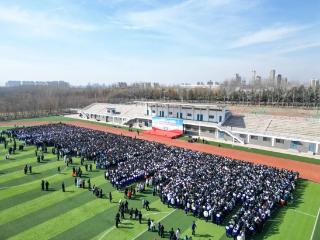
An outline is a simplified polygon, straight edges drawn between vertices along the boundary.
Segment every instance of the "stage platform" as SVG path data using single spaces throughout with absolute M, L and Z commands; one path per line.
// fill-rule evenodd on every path
M 153 130 L 148 130 L 143 132 L 144 134 L 153 135 L 164 137 L 172 139 L 176 138 L 182 135 L 183 134 L 182 132 L 178 132 L 168 131 L 156 129 L 151 129 Z

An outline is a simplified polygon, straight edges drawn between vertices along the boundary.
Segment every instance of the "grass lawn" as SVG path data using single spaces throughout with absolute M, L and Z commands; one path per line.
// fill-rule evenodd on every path
M 318 212 L 316 224 L 314 226 L 312 237 L 312 239 L 310 240 L 316 240 L 320 239 L 320 208 Z
M 12 126 L 0 126 L 0 131 L 8 129 L 14 127 Z
M 14 120 L 6 121 L 4 121 L 8 123 L 13 122 L 18 122 L 16 123 L 23 122 L 35 122 L 39 121 L 44 122 L 44 121 L 51 122 L 60 122 L 58 121 L 65 122 L 78 121 L 83 122 L 106 126 L 124 129 L 129 131 L 129 127 L 123 126 L 114 125 L 110 123 L 99 121 L 90 121 L 82 119 L 77 119 L 66 117 L 59 115 L 61 116 L 54 116 L 35 118 L 30 118 Z M 136 131 L 137 130 L 141 131 L 141 130 L 136 128 L 132 128 L 132 130 Z M 20 126 L 19 124 L 18 126 Z
M 283 153 L 272 151 L 260 149 L 243 146 L 234 145 L 226 143 L 217 142 L 213 141 L 207 141 L 206 145 L 207 144 L 215 146 L 219 146 L 225 148 L 229 148 L 244 151 L 260 154 L 267 155 L 275 157 L 283 158 L 292 160 L 316 164 L 320 164 L 320 159 L 313 158 L 309 157 L 299 156 L 296 155 Z M 190 138 L 187 136 L 181 136 L 179 139 L 187 141 Z M 202 144 L 202 141 L 198 142 Z
M 66 167 L 62 161 L 56 161 L 56 157 L 49 153 L 45 155 L 45 162 L 37 163 L 34 154 L 35 147 L 29 145 L 23 152 L 19 151 L 8 160 L 4 160 L 5 151 L 2 143 L 0 149 L 0 239 L 57 239 L 91 239 L 98 240 L 109 239 L 148 240 L 159 239 L 156 233 L 148 232 L 146 222 L 147 218 L 163 223 L 166 231 L 172 227 L 181 229 L 182 235 L 191 234 L 191 222 L 196 219 L 197 229 L 197 235 L 192 239 L 221 239 L 226 239 L 224 232 L 224 226 L 219 226 L 185 215 L 183 211 L 168 207 L 162 204 L 157 196 L 152 196 L 151 190 L 136 195 L 134 199 L 129 201 L 129 207 L 141 209 L 141 199 L 148 199 L 151 203 L 151 211 L 142 210 L 144 220 L 141 225 L 135 220 L 126 219 L 120 224 L 120 228 L 116 229 L 114 225 L 114 220 L 118 207 L 119 200 L 123 198 L 123 193 L 116 190 L 103 178 L 103 171 L 95 169 L 91 172 L 87 172 L 83 169 L 86 179 L 90 177 L 92 183 L 100 186 L 107 195 L 112 191 L 113 199 L 112 203 L 105 197 L 101 199 L 96 198 L 88 189 L 80 189 L 74 186 L 74 180 L 71 176 L 72 166 Z M 255 239 L 266 239 L 270 240 L 283 239 L 299 240 L 310 239 L 316 220 L 316 216 L 320 206 L 320 185 L 309 181 L 300 180 L 295 193 L 295 200 L 286 207 L 281 209 L 268 221 L 262 234 L 258 235 Z M 48 180 L 50 184 L 50 191 L 40 191 L 40 179 Z M 30 163 L 33 167 L 33 174 L 23 175 L 23 166 Z M 66 193 L 61 191 L 61 182 L 66 184 Z M 79 166 L 79 159 L 75 159 L 74 165 Z M 56 172 L 59 165 L 62 169 L 61 173 Z
M 5 121 L 8 122 L 26 122 L 43 121 L 74 121 L 74 119 L 73 118 L 69 118 L 59 115 L 55 116 L 42 117 L 36 118 L 28 118 L 12 120 Z

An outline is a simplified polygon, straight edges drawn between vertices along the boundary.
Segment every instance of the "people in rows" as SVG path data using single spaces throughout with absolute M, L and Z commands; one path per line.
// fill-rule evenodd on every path
M 111 182 L 116 189 L 124 189 L 134 183 L 138 183 L 138 191 L 143 191 L 146 185 L 153 188 L 153 194 L 159 196 L 162 202 L 171 207 L 184 209 L 185 213 L 220 225 L 224 222 L 227 216 L 233 213 L 226 227 L 226 234 L 231 237 L 241 239 L 261 231 L 263 225 L 277 207 L 284 204 L 291 199 L 298 173 L 283 169 L 279 169 L 262 165 L 257 165 L 243 161 L 237 161 L 226 157 L 193 151 L 185 149 L 114 134 L 62 124 L 51 124 L 47 125 L 8 130 L 5 132 L 29 144 L 34 144 L 39 147 L 48 146 L 54 146 L 55 152 L 66 160 L 75 156 L 94 161 L 97 168 L 105 169 L 105 178 Z M 102 195 L 99 191 L 94 190 L 98 197 Z

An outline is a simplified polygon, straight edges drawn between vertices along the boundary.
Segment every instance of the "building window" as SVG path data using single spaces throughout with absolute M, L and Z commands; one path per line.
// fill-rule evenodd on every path
M 240 134 L 240 138 L 245 138 L 248 137 L 244 134 Z
M 297 150 L 298 148 L 301 144 L 299 141 L 291 141 L 290 146 L 291 149 L 293 149 Z
M 258 140 L 258 136 L 256 136 L 252 135 L 251 137 L 250 135 L 251 140 Z
M 192 117 L 192 114 L 191 113 L 187 113 L 188 118 L 189 117 Z
M 203 114 L 197 114 L 197 121 L 203 121 Z
M 283 144 L 284 144 L 284 140 L 282 139 L 276 139 L 276 143 Z
M 224 132 L 219 131 L 218 134 L 219 138 L 224 138 Z
M 310 143 L 309 146 L 309 151 L 315 153 L 316 151 L 316 144 L 314 143 Z
M 169 115 L 172 115 L 172 112 L 169 112 Z
M 214 119 L 214 115 L 209 115 L 209 119 Z
M 268 137 L 263 137 L 263 141 L 270 141 L 272 139 Z
M 152 113 L 156 113 L 156 111 L 154 110 L 152 110 Z

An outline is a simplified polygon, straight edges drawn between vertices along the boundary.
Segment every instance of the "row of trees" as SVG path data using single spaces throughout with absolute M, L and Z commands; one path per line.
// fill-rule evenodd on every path
M 293 87 L 287 90 L 283 89 L 270 89 L 258 90 L 252 89 L 246 90 L 240 89 L 231 91 L 226 88 L 222 87 L 218 89 L 200 88 L 195 88 L 189 89 L 177 87 L 152 87 L 148 88 L 134 87 L 114 88 L 116 87 L 103 87 L 95 88 L 91 87 L 81 88 L 72 87 L 68 88 L 63 88 L 43 86 L 36 86 L 32 87 L 0 88 L 0 118 L 15 118 L 59 114 L 71 108 L 81 108 L 94 102 L 104 102 L 119 103 L 137 100 L 166 101 L 179 101 L 202 102 L 233 104 L 262 105 L 281 106 L 291 106 L 313 108 L 320 108 L 320 88 Z
M 126 89 L 126 95 L 128 99 L 133 100 L 143 99 L 150 100 L 182 101 L 200 102 L 223 103 L 257 105 L 286 106 L 318 107 L 320 107 L 320 88 L 307 88 L 302 85 L 301 86 L 288 89 L 239 89 L 230 91 L 230 90 L 222 86 L 218 89 L 198 88 L 187 89 L 176 87 L 170 87 L 154 89 Z

